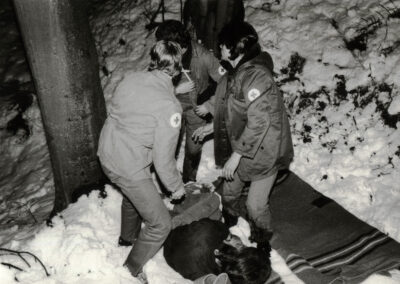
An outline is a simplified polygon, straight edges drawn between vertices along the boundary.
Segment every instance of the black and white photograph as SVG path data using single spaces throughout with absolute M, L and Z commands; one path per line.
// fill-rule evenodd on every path
M 0 283 L 45 284 L 313 284 L 400 284 L 400 0 L 91 0 L 0 0 Z

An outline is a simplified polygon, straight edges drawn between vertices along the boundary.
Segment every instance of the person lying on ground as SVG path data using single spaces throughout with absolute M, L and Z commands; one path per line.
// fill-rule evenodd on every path
M 209 274 L 215 274 L 226 273 L 233 284 L 240 283 L 263 284 L 267 281 L 271 273 L 270 255 L 266 251 L 251 247 L 244 246 L 239 237 L 230 234 L 227 225 L 217 220 L 213 220 L 206 218 L 173 229 L 164 243 L 164 256 L 169 266 L 186 278 L 191 280 L 195 280 Z

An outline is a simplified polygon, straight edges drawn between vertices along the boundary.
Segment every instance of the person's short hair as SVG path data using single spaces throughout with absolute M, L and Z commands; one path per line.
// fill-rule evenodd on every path
M 172 41 L 176 42 L 183 48 L 188 48 L 190 44 L 191 40 L 190 34 L 189 33 L 181 22 L 176 20 L 166 20 L 158 26 L 155 35 L 157 41 L 161 40 Z
M 267 281 L 271 274 L 271 268 L 270 255 L 263 250 L 252 247 L 243 247 L 238 249 L 229 245 L 223 244 L 216 256 L 219 262 L 221 272 L 227 273 L 232 284 L 246 283 L 247 284 L 263 284 Z
M 232 60 L 236 59 L 240 54 L 244 54 L 246 50 L 250 48 L 258 42 L 258 35 L 256 31 L 253 26 L 246 22 L 242 21 L 234 21 L 224 26 L 218 36 L 218 42 L 220 46 L 225 45 L 230 51 L 230 55 L 229 59 Z
M 174 76 L 180 73 L 182 66 L 181 59 L 182 61 L 182 50 L 180 46 L 175 42 L 162 40 L 157 42 L 151 49 L 150 54 L 151 59 L 148 70 L 150 71 L 154 70 L 158 70 L 163 71 L 169 75 Z

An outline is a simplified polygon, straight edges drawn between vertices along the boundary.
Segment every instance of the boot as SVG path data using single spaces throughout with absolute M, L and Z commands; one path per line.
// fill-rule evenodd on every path
M 223 194 L 223 187 L 224 179 L 221 177 L 220 177 L 212 183 L 215 189 L 213 190 L 216 192 L 220 195 L 222 196 Z
M 257 242 L 257 249 L 261 249 L 269 258 L 270 256 L 271 250 L 271 246 L 269 242 L 270 241 L 259 241 L 261 242 Z M 268 231 L 269 237 L 273 236 L 272 235 L 272 232 Z
M 132 246 L 132 242 L 124 240 L 120 235 L 118 242 L 118 245 L 121 246 Z
M 141 282 L 140 283 L 144 284 L 148 284 L 148 281 L 146 276 L 143 271 L 141 272 L 137 275 L 137 279 Z
M 249 238 L 250 242 L 256 242 L 257 244 L 257 248 L 261 249 L 262 250 L 269 256 L 270 256 L 271 248 L 270 243 L 269 243 L 272 237 L 273 233 L 273 232 L 267 229 L 263 229 L 256 226 L 254 222 L 255 221 L 250 220 L 249 225 L 250 223 L 250 228 L 251 234 Z
M 229 213 L 227 210 L 223 209 L 222 211 L 222 215 L 224 219 L 224 222 L 228 228 L 229 228 L 236 225 L 238 221 L 238 216 L 235 216 Z

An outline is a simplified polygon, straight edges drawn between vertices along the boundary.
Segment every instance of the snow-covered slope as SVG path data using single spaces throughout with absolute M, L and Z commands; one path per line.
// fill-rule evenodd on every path
M 398 180 L 400 172 L 400 132 L 399 128 L 400 94 L 400 1 L 377 1 L 367 0 L 345 1 L 303 1 L 287 0 L 273 1 L 245 0 L 246 19 L 256 27 L 263 47 L 274 59 L 276 78 L 284 95 L 290 115 L 296 157 L 290 168 L 324 194 L 334 199 L 355 215 L 400 241 L 400 191 Z M 45 227 L 42 222 L 51 210 L 54 187 L 47 148 L 37 103 L 16 27 L 9 24 L 13 20 L 12 9 L 3 0 L 0 4 L 1 43 L 0 56 L 0 217 L 0 246 L 31 251 L 38 255 L 48 267 L 53 276 L 44 278 L 42 268 L 36 265 L 18 276 L 22 283 L 132 283 L 132 279 L 124 268 L 120 267 L 128 251 L 115 246 L 119 228 L 119 194 L 109 187 L 106 200 L 98 199 L 96 192 L 71 206 L 55 219 L 53 228 Z M 143 69 L 147 64 L 149 50 L 154 42 L 154 33 L 144 28 L 148 21 L 146 15 L 156 10 L 159 1 L 146 1 L 111 0 L 98 2 L 91 12 L 91 22 L 99 57 L 101 81 L 107 103 L 112 96 L 116 86 L 126 71 Z M 166 265 L 159 254 L 145 266 L 153 283 L 186 283 L 169 268 L 156 269 L 156 265 Z M 210 182 L 220 173 L 214 168 L 212 140 L 205 144 L 198 176 L 199 181 Z M 166 18 L 180 19 L 180 1 L 166 0 Z M 0 265 L 0 278 L 12 282 L 14 271 Z M 287 283 L 300 283 L 297 279 L 287 271 Z M 177 166 L 182 167 L 181 156 Z

